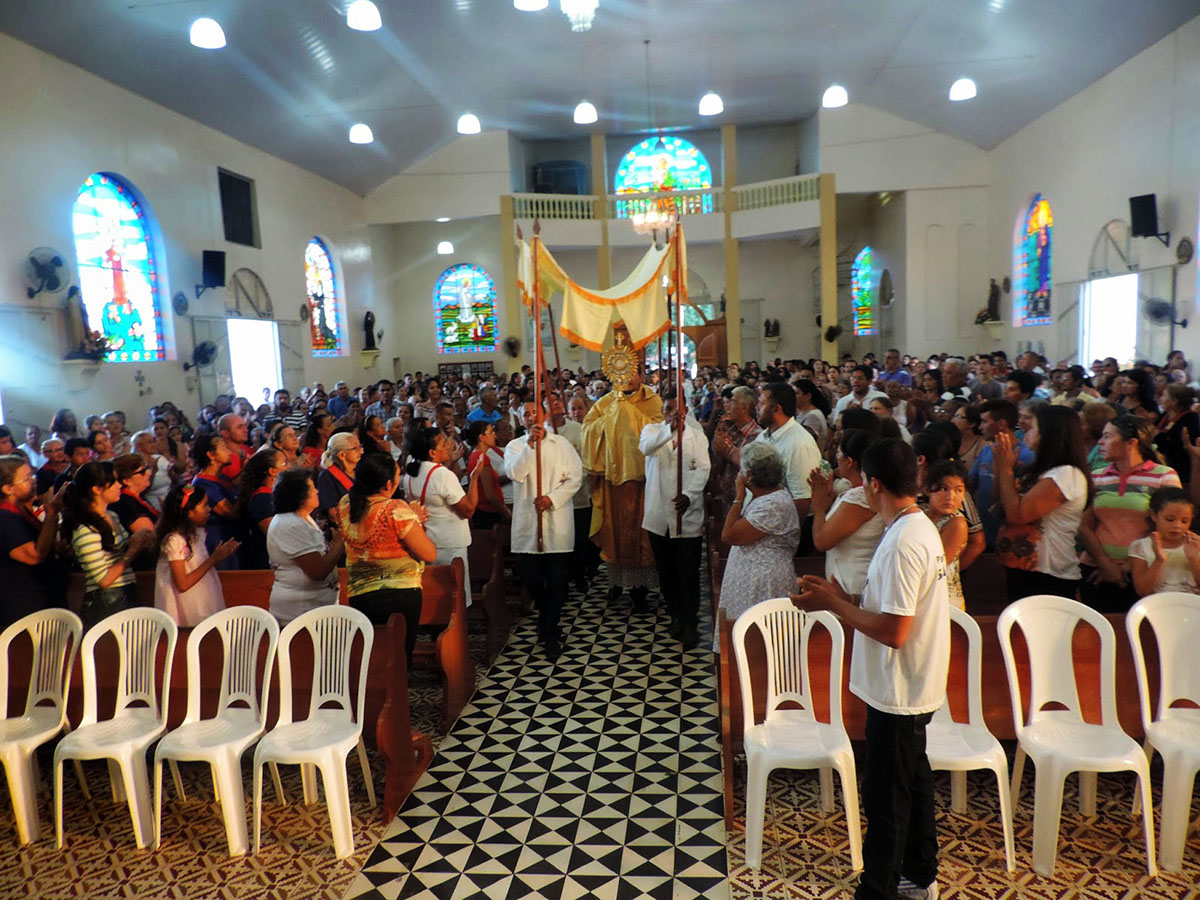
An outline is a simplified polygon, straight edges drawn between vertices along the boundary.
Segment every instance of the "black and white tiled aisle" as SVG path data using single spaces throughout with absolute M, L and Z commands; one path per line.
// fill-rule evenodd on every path
M 552 664 L 535 644 L 535 621 L 523 621 L 409 798 L 345 896 L 347 900 L 410 898 L 531 898 L 621 900 L 641 898 L 722 900 L 729 897 L 715 683 L 708 640 L 687 653 L 666 634 L 666 617 L 631 615 L 628 598 L 608 607 L 602 578 L 585 598 L 573 592 L 562 622 L 567 635 L 564 654 Z

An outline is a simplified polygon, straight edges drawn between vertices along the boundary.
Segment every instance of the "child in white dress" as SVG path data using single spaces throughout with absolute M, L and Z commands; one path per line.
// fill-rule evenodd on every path
M 1194 514 L 1194 506 L 1186 491 L 1173 487 L 1164 487 L 1156 491 L 1150 502 L 1150 515 L 1155 527 L 1149 536 L 1135 540 L 1129 547 L 1129 558 L 1134 586 L 1140 598 L 1158 592 L 1171 592 L 1200 593 L 1200 536 L 1190 530 Z
M 207 495 L 191 485 L 180 485 L 172 489 L 164 500 L 162 514 L 157 525 L 160 554 L 156 569 L 155 592 L 155 607 L 170 614 L 177 624 L 184 627 L 193 627 L 225 607 L 221 586 L 216 569 L 217 564 L 237 551 L 239 544 L 235 539 L 230 539 L 216 546 L 210 556 L 205 545 L 205 525 L 210 511 Z

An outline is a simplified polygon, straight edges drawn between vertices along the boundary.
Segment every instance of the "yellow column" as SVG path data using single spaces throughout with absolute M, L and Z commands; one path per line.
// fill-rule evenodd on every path
M 820 262 L 821 335 L 820 339 L 821 357 L 827 362 L 837 363 L 839 355 L 837 342 L 829 343 L 824 340 L 824 333 L 827 328 L 838 323 L 837 286 L 837 231 L 835 175 L 831 173 L 822 173 L 819 178 L 820 230 L 819 234 Z
M 740 268 L 739 244 L 733 236 L 732 216 L 735 199 L 733 189 L 737 183 L 737 133 L 735 124 L 722 125 L 721 133 L 722 145 L 722 177 L 724 220 L 725 308 L 726 336 L 728 362 L 744 362 L 741 358 Z
M 512 196 L 505 195 L 500 197 L 500 238 L 504 307 L 505 336 L 523 336 L 521 319 L 523 308 L 521 304 L 517 284 L 517 272 L 515 242 L 514 209 Z M 520 370 L 521 358 L 512 359 L 502 355 L 497 358 L 497 370 L 503 370 L 507 365 L 507 371 L 514 372 Z
M 593 133 L 590 139 L 591 161 L 591 191 L 597 198 L 595 206 L 595 217 L 600 225 L 600 244 L 597 248 L 597 285 L 601 290 L 611 287 L 612 277 L 611 272 L 612 264 L 607 212 L 607 189 L 606 144 L 605 135 Z

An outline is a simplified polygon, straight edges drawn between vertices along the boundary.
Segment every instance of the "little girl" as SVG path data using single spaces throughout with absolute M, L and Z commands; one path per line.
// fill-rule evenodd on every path
M 1162 487 L 1151 497 L 1150 514 L 1155 530 L 1148 536 L 1134 541 L 1129 547 L 1129 558 L 1134 586 L 1140 598 L 1158 592 L 1174 591 L 1196 594 L 1200 592 L 1200 536 L 1190 531 L 1195 509 L 1186 491 L 1175 487 Z
M 156 527 L 160 548 L 155 584 L 155 607 L 170 614 L 179 626 L 190 627 L 197 625 L 210 615 L 225 608 L 221 586 L 215 566 L 238 550 L 238 541 L 230 539 L 218 544 L 210 556 L 205 545 L 205 527 L 210 511 L 208 498 L 204 491 L 187 484 L 174 487 L 164 499 L 162 513 Z
M 961 465 L 954 460 L 944 460 L 933 464 L 926 474 L 926 491 L 928 498 L 926 513 L 940 531 L 944 549 L 950 604 L 964 610 L 965 603 L 960 578 L 959 559 L 968 542 L 968 523 L 960 511 L 966 491 L 966 475 Z

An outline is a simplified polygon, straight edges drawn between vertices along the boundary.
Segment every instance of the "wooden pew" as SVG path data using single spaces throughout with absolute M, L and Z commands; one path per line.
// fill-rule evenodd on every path
M 732 644 L 732 622 L 721 610 L 717 619 L 720 653 L 718 661 L 718 689 L 727 823 L 732 825 L 734 757 L 742 751 L 743 714 L 740 684 Z M 985 721 L 990 731 L 1000 740 L 1016 740 L 1007 680 L 996 627 L 997 615 L 979 615 L 975 616 L 982 633 L 982 702 Z M 1116 633 L 1116 700 L 1120 726 L 1137 740 L 1143 737 L 1140 706 L 1130 644 L 1125 631 L 1123 614 L 1110 614 L 1106 617 Z M 1099 641 L 1092 629 L 1081 625 L 1072 637 L 1077 689 L 1084 721 L 1100 722 L 1099 671 Z M 955 718 L 965 721 L 967 697 L 966 644 L 960 630 L 954 629 L 947 691 Z M 823 630 L 816 630 L 810 649 L 810 671 L 818 716 L 827 716 L 829 638 Z M 848 690 L 854 632 L 847 629 L 842 691 L 844 724 L 852 740 L 863 740 L 866 712 L 865 704 Z M 747 643 L 747 655 L 754 684 L 755 721 L 761 721 L 765 713 L 765 659 L 762 641 L 753 631 Z M 1158 664 L 1157 649 L 1144 627 L 1142 637 L 1150 682 L 1152 707 L 1157 703 Z M 1022 684 L 1028 686 L 1028 659 L 1022 635 L 1014 630 L 1014 655 Z M 1022 696 L 1022 708 L 1027 715 L 1028 695 Z
M 408 681 L 406 653 L 406 627 L 403 615 L 392 614 L 385 629 L 376 629 L 375 642 L 387 660 L 386 683 L 389 687 L 376 720 L 375 735 L 376 745 L 385 762 L 385 785 L 382 809 L 383 822 L 390 823 L 434 756 L 432 742 L 428 736 L 412 730 L 409 699 L 407 687 Z M 364 710 L 364 734 L 370 718 Z
M 443 692 L 443 728 L 448 731 L 474 692 L 474 667 L 470 657 L 465 598 L 464 566 L 459 558 L 449 566 L 426 566 L 422 582 L 423 600 L 420 621 L 421 626 L 437 626 L 440 630 L 434 642 L 418 642 L 414 653 L 413 666 L 437 670 L 441 673 Z
M 490 665 L 506 644 L 512 624 L 506 600 L 505 579 L 500 531 L 499 525 L 489 529 L 472 529 L 468 556 L 473 601 L 483 609 L 487 620 L 487 639 L 486 662 Z

